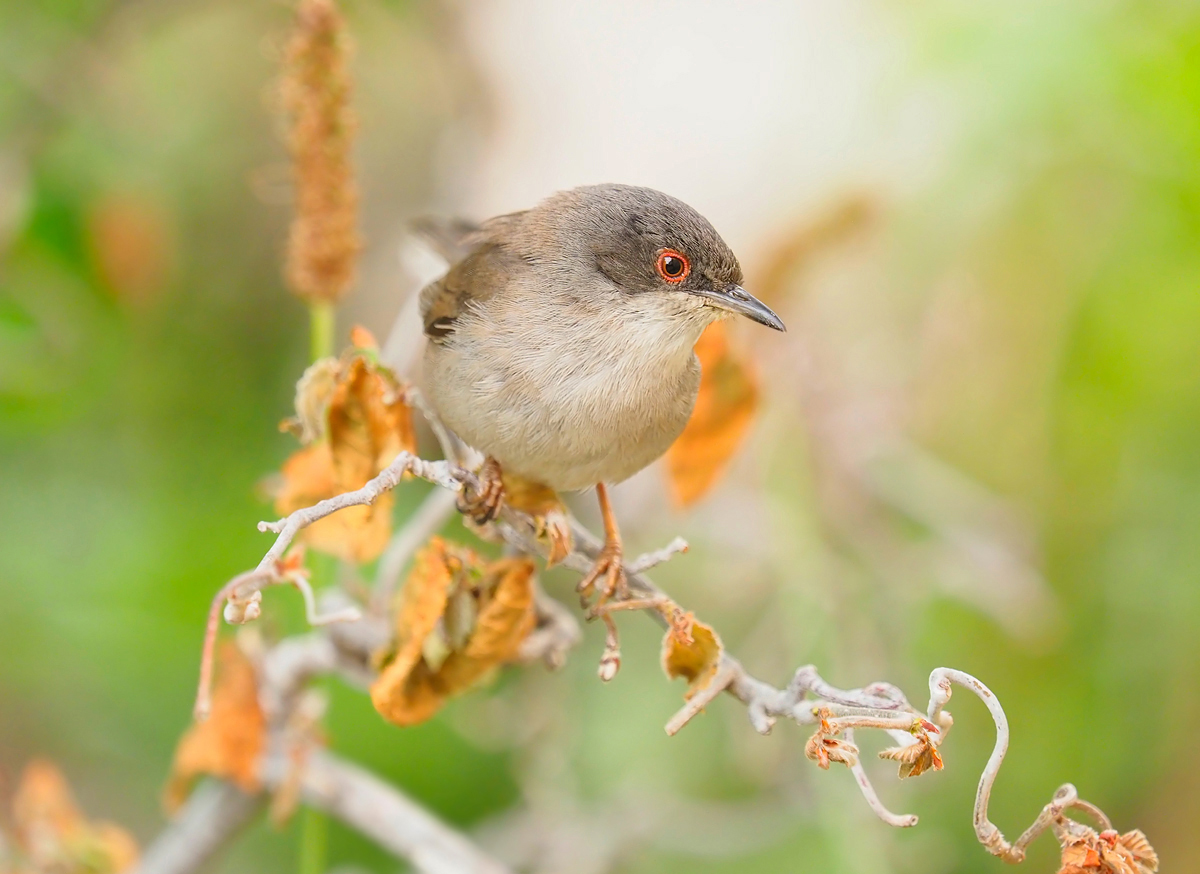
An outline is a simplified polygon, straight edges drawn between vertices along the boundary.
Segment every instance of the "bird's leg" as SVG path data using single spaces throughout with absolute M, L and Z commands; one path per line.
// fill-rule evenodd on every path
M 458 493 L 457 508 L 459 512 L 469 517 L 478 525 L 485 525 L 495 519 L 504 500 L 505 494 L 501 466 L 495 458 L 488 456 L 478 472 L 479 486 L 478 491 L 473 489 L 469 491 L 465 487 Z
M 580 582 L 577 588 L 584 606 L 588 607 L 587 600 L 598 588 L 598 598 L 589 611 L 591 619 L 605 614 L 605 605 L 613 599 L 622 600 L 628 598 L 628 585 L 623 565 L 623 548 L 620 534 L 609 499 L 607 488 L 603 483 L 598 483 L 596 487 L 602 515 L 605 534 L 605 541 L 592 569 Z

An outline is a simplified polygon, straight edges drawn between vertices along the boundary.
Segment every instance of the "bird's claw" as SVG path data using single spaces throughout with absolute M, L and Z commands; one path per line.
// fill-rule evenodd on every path
M 456 504 L 458 511 L 469 518 L 478 525 L 485 525 L 493 521 L 498 515 L 505 498 L 505 491 L 500 464 L 495 459 L 488 457 L 480 469 L 478 475 L 479 484 L 477 489 L 469 489 L 465 484 L 459 493 Z
M 577 584 L 577 591 L 580 595 L 581 605 L 587 612 L 587 617 L 590 621 L 609 612 L 606 608 L 610 602 L 618 602 L 629 598 L 628 580 L 623 565 L 623 551 L 619 544 L 606 543 L 588 574 Z M 589 603 L 592 596 L 598 592 L 595 603 Z

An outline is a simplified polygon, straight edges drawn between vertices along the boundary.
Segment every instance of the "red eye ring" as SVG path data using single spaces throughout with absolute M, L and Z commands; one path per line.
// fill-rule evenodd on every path
M 669 283 L 679 283 L 685 280 L 690 272 L 690 263 L 686 256 L 673 249 L 664 249 L 658 255 L 655 266 L 660 278 Z

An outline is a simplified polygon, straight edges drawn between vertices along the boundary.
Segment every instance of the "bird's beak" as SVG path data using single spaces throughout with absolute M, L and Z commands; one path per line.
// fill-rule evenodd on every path
M 741 287 L 735 285 L 722 290 L 697 289 L 693 293 L 705 298 L 711 305 L 739 314 L 768 327 L 782 332 L 787 330 L 776 313 Z

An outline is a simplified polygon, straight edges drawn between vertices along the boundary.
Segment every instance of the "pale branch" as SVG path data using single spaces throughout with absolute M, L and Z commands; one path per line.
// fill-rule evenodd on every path
M 319 614 L 314 593 L 306 574 L 293 572 L 285 575 L 286 580 L 296 587 L 301 593 L 305 604 L 306 620 L 311 626 L 318 627 L 343 622 L 350 622 L 355 621 L 361 617 L 361 613 L 356 607 L 347 607 L 342 610 Z
M 258 815 L 265 803 L 261 797 L 248 795 L 230 783 L 218 780 L 211 780 L 203 783 L 194 790 L 174 819 L 145 850 L 137 866 L 130 874 L 191 874 L 202 869 L 213 856 Z
M 259 783 L 278 800 L 287 794 L 346 823 L 425 874 L 508 874 L 509 869 L 396 789 L 361 768 L 321 748 L 296 724 L 310 725 L 319 714 L 304 714 L 308 684 L 317 677 L 336 673 L 356 684 L 380 634 L 371 618 L 362 620 L 283 640 L 265 653 L 258 667 L 259 699 L 267 719 L 266 751 L 259 764 Z M 150 846 L 135 874 L 192 874 L 264 808 L 264 796 L 251 796 L 223 781 L 207 781 L 194 791 L 176 818 Z
M 510 869 L 485 854 L 464 837 L 396 789 L 364 769 L 317 747 L 308 752 L 299 774 L 300 796 L 306 804 L 335 817 L 397 856 L 407 860 L 422 874 L 508 874 Z M 264 785 L 271 789 L 281 786 L 290 778 L 292 764 L 283 754 L 268 757 L 263 769 Z
M 263 787 L 276 793 L 298 790 L 300 801 L 336 817 L 426 874 L 505 874 L 509 869 L 483 853 L 467 839 L 396 789 L 373 775 L 310 742 L 298 763 L 288 742 L 289 727 L 307 685 L 314 677 L 335 673 L 353 676 L 375 645 L 378 632 L 368 620 L 345 624 L 333 630 L 285 639 L 268 651 L 259 669 L 259 696 L 266 713 L 271 736 L 261 769 Z
M 918 822 L 918 816 L 914 814 L 895 814 L 886 807 L 879 798 L 861 762 L 856 759 L 849 767 L 864 798 L 869 807 L 882 821 L 891 826 L 901 828 L 914 827 Z M 846 742 L 855 745 L 854 728 L 849 728 L 845 730 Z
M 222 601 L 226 602 L 224 616 L 229 623 L 240 624 L 257 619 L 261 612 L 261 588 L 285 582 L 295 585 L 305 594 L 310 620 L 315 625 L 359 619 L 359 609 L 351 607 L 334 615 L 314 616 L 310 590 L 306 592 L 306 582 L 298 582 L 300 577 L 281 570 L 284 554 L 302 529 L 340 510 L 354 505 L 369 505 L 398 484 L 406 472 L 448 489 L 457 490 L 460 482 L 453 474 L 454 468 L 447 462 L 429 462 L 403 451 L 386 468 L 360 488 L 319 502 L 312 506 L 298 510 L 275 522 L 259 522 L 259 531 L 276 533 L 278 537 L 254 570 L 235 577 L 214 596 L 207 623 L 194 716 L 199 722 L 206 718 L 210 709 L 212 666 L 218 624 L 217 615 Z
M 689 548 L 688 542 L 683 537 L 677 537 L 664 547 L 658 550 L 644 554 L 627 563 L 626 567 L 629 572 L 636 574 L 645 572 L 667 561 L 675 555 L 687 552 Z
M 289 545 L 303 528 L 337 511 L 351 506 L 372 504 L 379 496 L 395 487 L 406 472 L 451 490 L 458 490 L 461 482 L 448 462 L 423 460 L 406 451 L 400 453 L 386 468 L 360 488 L 319 502 L 313 506 L 296 511 L 275 522 L 259 522 L 259 531 L 277 533 L 278 537 L 259 564 L 257 570 L 268 568 L 280 560 Z
M 780 689 L 751 676 L 737 659 L 723 651 L 712 677 L 665 725 L 669 735 L 677 732 L 724 691 L 744 704 L 753 729 L 765 735 L 781 717 L 803 725 L 817 725 L 820 738 L 844 733 L 850 751 L 843 754 L 869 807 L 886 823 L 902 828 L 916 824 L 916 816 L 894 814 L 881 803 L 857 756 L 852 740 L 855 727 L 886 731 L 904 746 L 922 742 L 933 756 L 953 722 L 944 710 L 954 683 L 966 686 L 984 701 L 996 725 L 996 744 L 981 776 L 974 812 L 976 836 L 989 852 L 1013 862 L 1023 859 L 1025 845 L 1052 824 L 1059 835 L 1065 808 L 1081 809 L 1103 819 L 1103 814 L 1064 788 L 1015 844 L 1008 843 L 986 816 L 990 794 L 1008 745 L 1008 722 L 994 694 L 976 678 L 959 671 L 940 667 L 930 675 L 930 703 L 924 715 L 915 709 L 899 689 L 889 683 L 874 683 L 859 689 L 841 690 L 825 682 L 812 665 L 799 668 L 786 688 Z M 260 530 L 278 533 L 276 541 L 255 570 L 236 578 L 217 595 L 228 597 L 237 621 L 257 614 L 257 601 L 244 609 L 266 584 L 295 581 L 279 569 L 285 551 L 304 527 L 345 507 L 373 502 L 409 473 L 447 490 L 448 496 L 426 498 L 412 523 L 392 537 L 372 601 L 377 609 L 391 598 L 401 571 L 420 544 L 446 521 L 454 493 L 479 487 L 475 474 L 450 461 L 428 462 L 405 452 L 361 488 L 295 512 L 275 523 L 259 523 Z M 686 550 L 686 543 L 678 538 L 669 545 L 626 563 L 629 600 L 612 602 L 602 615 L 608 630 L 600 675 L 612 677 L 620 658 L 612 610 L 641 610 L 669 629 L 683 611 L 645 575 L 644 571 Z M 546 555 L 548 551 L 533 517 L 504 504 L 496 521 L 480 529 L 481 536 L 495 536 L 520 553 Z M 521 660 L 561 658 L 579 637 L 577 623 L 566 624 L 540 604 L 538 621 L 549 620 L 544 638 L 530 638 Z M 576 520 L 570 519 L 574 548 L 560 564 L 582 574 L 591 569 L 602 543 Z M 360 815 L 359 800 L 337 802 L 305 768 L 302 789 L 305 799 L 344 818 Z M 374 793 L 382 786 L 373 777 L 319 753 L 317 773 L 358 774 L 363 797 L 379 802 Z M 448 432 L 434 428 L 449 457 L 457 459 L 469 456 Z M 351 823 L 393 850 L 399 845 L 386 842 L 371 821 Z M 411 396 L 432 421 L 436 420 L 414 391 Z M 202 692 L 212 669 L 202 665 Z M 405 799 L 395 805 L 397 812 L 413 804 Z M 345 620 L 349 615 L 344 606 L 336 618 Z M 205 659 L 211 655 L 211 643 L 206 640 Z M 359 671 L 370 670 L 360 659 Z M 215 608 L 209 619 L 215 629 Z M 466 868 L 471 871 L 504 869 Z
M 265 572 L 257 570 L 247 572 L 234 577 L 214 595 L 208 614 L 202 651 L 197 694 L 193 710 L 194 719 L 200 720 L 207 718 L 211 705 L 211 687 L 213 660 L 223 603 L 225 606 L 225 617 L 227 621 L 248 621 L 258 617 L 261 610 L 258 589 L 244 600 L 239 595 L 242 586 L 266 585 L 280 578 L 273 565 Z M 238 615 L 231 617 L 230 608 L 238 605 Z M 258 600 L 248 600 L 256 595 Z
M 520 663 L 526 664 L 542 660 L 550 669 L 556 669 L 565 664 L 567 653 L 582 641 L 582 629 L 574 616 L 562 603 L 546 594 L 540 585 L 534 581 L 534 602 L 537 621 L 535 627 L 521 644 L 517 657 Z
M 1009 745 L 1009 728 L 1007 718 L 996 696 L 978 679 L 961 671 L 940 667 L 931 673 L 929 682 L 930 698 L 927 714 L 931 721 L 936 721 L 942 716 L 944 708 L 951 698 L 953 684 L 959 684 L 971 690 L 984 702 L 995 723 L 996 733 L 995 744 L 982 773 L 976 795 L 973 820 L 976 836 L 989 852 L 1011 862 L 1020 862 L 1024 857 L 1023 845 L 1009 845 L 1001 832 L 989 819 L 987 815 L 991 792 Z

